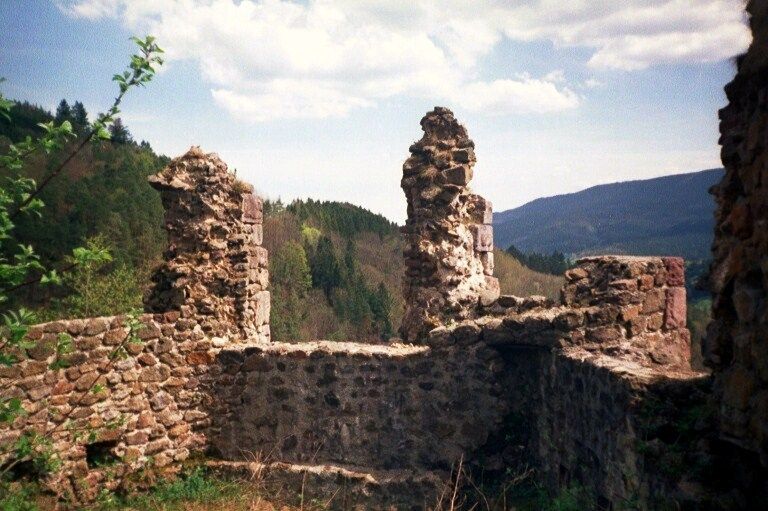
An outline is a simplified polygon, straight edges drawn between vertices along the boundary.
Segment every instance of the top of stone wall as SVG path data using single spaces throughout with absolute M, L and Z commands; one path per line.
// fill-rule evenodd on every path
M 257 353 L 298 358 L 312 358 L 319 355 L 360 357 L 361 358 L 402 358 L 425 353 L 429 351 L 428 347 L 409 344 L 396 343 L 388 345 L 381 345 L 362 343 L 318 340 L 305 342 L 280 342 L 260 343 L 248 345 L 237 345 L 229 347 L 228 352 L 242 352 L 247 356 Z
M 216 153 L 206 153 L 198 146 L 192 146 L 185 154 L 172 160 L 168 165 L 155 175 L 149 176 L 148 180 L 153 187 L 162 191 L 170 190 L 179 191 L 194 191 L 200 193 L 213 192 L 209 185 L 220 183 L 234 187 L 236 179 L 234 175 L 228 172 L 227 166 Z M 254 190 L 251 185 L 243 183 L 243 188 L 237 191 L 241 193 L 250 193 Z

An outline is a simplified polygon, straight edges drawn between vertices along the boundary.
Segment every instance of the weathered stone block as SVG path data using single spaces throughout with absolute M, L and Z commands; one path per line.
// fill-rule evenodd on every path
M 494 277 L 486 275 L 485 278 L 485 284 L 484 288 L 480 290 L 479 295 L 480 304 L 483 306 L 488 306 L 494 303 L 500 295 L 500 285 L 498 279 Z
M 643 307 L 642 312 L 645 314 L 649 314 L 654 312 L 663 311 L 665 306 L 666 296 L 663 289 L 651 289 L 645 296 L 643 302 Z
M 494 266 L 494 255 L 492 251 L 487 252 L 482 252 L 480 255 L 480 260 L 482 264 L 485 275 L 489 276 L 493 276 Z
M 270 291 L 259 291 L 256 295 L 254 301 L 255 310 L 254 321 L 255 325 L 264 325 L 269 323 L 271 303 L 270 295 Z
M 261 224 L 263 221 L 263 211 L 262 200 L 253 193 L 244 193 L 242 196 L 242 201 L 241 205 L 242 211 L 242 222 L 250 224 Z
M 666 289 L 665 324 L 665 328 L 672 329 L 685 328 L 687 319 L 686 291 L 684 287 L 675 287 Z
M 478 252 L 492 252 L 493 248 L 493 228 L 491 225 L 475 224 L 469 227 L 473 236 L 474 244 L 474 250 Z
M 580 280 L 588 277 L 589 275 L 588 271 L 583 268 L 577 267 L 566 271 L 565 276 L 566 279 L 571 282 Z
M 263 226 L 259 224 L 255 224 L 253 227 L 253 231 L 251 235 L 250 243 L 257 245 L 262 245 L 263 241 Z
M 672 287 L 685 286 L 685 278 L 684 276 L 685 272 L 684 259 L 677 257 L 667 257 L 663 259 L 666 270 L 666 284 Z
M 94 336 L 106 332 L 111 324 L 107 318 L 94 318 L 87 321 L 86 325 L 83 333 L 90 336 Z
M 472 180 L 472 169 L 469 167 L 464 165 L 460 165 L 447 169 L 445 172 L 445 176 L 448 183 L 456 185 L 465 186 Z
M 458 163 L 464 164 L 476 161 L 474 150 L 471 148 L 462 148 L 453 150 L 451 154 L 453 160 Z

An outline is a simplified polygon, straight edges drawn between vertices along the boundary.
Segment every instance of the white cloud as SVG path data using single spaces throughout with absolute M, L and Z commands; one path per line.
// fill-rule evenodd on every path
M 545 75 L 542 79 L 556 83 L 566 83 L 565 75 L 563 70 L 558 69 L 550 72 Z
M 212 93 L 214 100 L 237 118 L 249 122 L 260 122 L 278 118 L 282 119 L 303 118 L 321 118 L 344 115 L 354 108 L 371 106 L 372 102 L 366 99 L 345 94 L 332 84 L 323 86 L 314 81 L 301 82 L 296 80 L 275 80 L 257 91 L 239 92 L 227 89 L 212 89 Z
M 504 37 L 522 41 L 549 40 L 560 46 L 576 46 L 594 49 L 587 63 L 590 67 L 635 70 L 654 65 L 709 62 L 729 57 L 745 49 L 749 37 L 741 16 L 740 0 L 599 0 L 477 1 L 310 0 L 306 3 L 272 0 L 58 0 L 62 9 L 74 16 L 90 19 L 117 17 L 133 31 L 153 33 L 165 47 L 169 60 L 186 59 L 197 61 L 217 103 L 240 118 L 256 122 L 279 118 L 315 118 L 340 116 L 398 94 L 423 97 L 481 112 L 500 113 L 551 113 L 575 108 L 579 103 L 560 69 L 539 78 L 521 77 L 484 80 L 481 63 Z
M 490 82 L 477 82 L 469 84 L 465 87 L 460 101 L 462 106 L 468 109 L 473 110 L 492 112 L 498 115 L 513 113 L 548 113 L 566 110 L 574 108 L 580 103 L 577 95 L 567 88 L 558 89 L 554 82 L 541 79 L 525 78 L 521 80 L 497 80 Z
M 506 10 L 502 27 L 508 37 L 523 40 L 548 39 L 562 46 L 579 46 L 595 49 L 588 65 L 595 67 L 628 70 L 637 70 L 660 64 L 684 64 L 713 62 L 731 57 L 745 50 L 750 40 L 750 35 L 745 23 L 743 0 L 599 0 L 581 1 L 541 0 L 532 5 L 520 6 Z
M 112 0 L 83 0 L 72 2 L 67 2 L 60 0 L 55 0 L 60 9 L 75 17 L 83 18 L 93 20 L 106 17 L 114 17 L 119 13 L 120 2 Z

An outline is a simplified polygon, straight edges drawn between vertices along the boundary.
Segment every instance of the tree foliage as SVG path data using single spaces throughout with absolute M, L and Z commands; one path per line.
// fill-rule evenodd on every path
M 394 248 L 395 253 L 399 253 L 399 233 L 396 226 L 385 219 L 364 209 L 340 203 L 313 201 L 295 201 L 286 209 L 279 201 L 266 201 L 265 244 L 270 252 L 270 272 L 273 297 L 272 310 L 272 333 L 275 340 L 296 340 L 319 336 L 337 340 L 379 341 L 390 337 L 394 330 L 395 295 L 399 296 L 399 279 L 397 275 L 385 275 L 392 281 L 385 285 L 381 278 L 372 274 L 370 264 L 357 250 L 362 238 L 371 235 Z M 292 292 L 282 281 L 283 269 L 279 260 L 297 251 L 301 248 L 308 264 L 311 288 L 305 293 Z M 357 219 L 348 222 L 341 220 L 346 211 Z
M 63 159 L 58 159 L 58 152 L 68 147 L 68 142 L 79 135 L 73 130 L 71 109 L 65 100 L 60 103 L 55 119 L 38 122 L 36 131 L 32 126 L 16 128 L 10 126 L 2 130 L 13 135 L 0 153 L 0 168 L 4 173 L 4 179 L 0 184 L 0 302 L 7 302 L 11 293 L 31 284 L 59 284 L 63 281 L 57 271 L 46 268 L 32 246 L 18 239 L 16 222 L 20 219 L 43 216 L 44 201 L 40 198 L 92 139 L 108 139 L 108 128 L 113 123 L 123 97 L 130 88 L 144 85 L 152 79 L 156 65 L 163 63 L 158 53 L 162 52 L 150 36 L 143 40 L 134 38 L 141 51 L 132 57 L 127 70 L 121 75 L 114 75 L 120 91 L 112 106 L 106 113 L 100 114 L 92 125 Z M 0 494 L 7 494 L 6 476 L 18 463 L 29 462 L 41 472 L 53 470 L 61 463 L 53 448 L 52 435 L 59 426 L 46 426 L 42 431 L 29 429 L 16 438 L 0 442 Z M 0 365 L 11 366 L 19 363 L 33 345 L 27 338 L 29 328 L 36 318 L 28 310 L 21 308 L 17 310 L 7 309 L 3 316 L 4 324 L 0 330 Z M 107 251 L 92 246 L 74 248 L 67 268 L 85 271 L 111 259 Z M 26 412 L 19 398 L 0 394 L 0 422 L 11 423 Z M 56 370 L 66 367 L 66 356 L 72 349 L 72 339 L 65 333 L 58 337 L 55 348 L 56 357 L 49 369 Z M 39 181 L 25 172 L 30 161 L 38 157 L 51 158 L 51 168 Z M 14 103 L 0 95 L 0 123 L 13 124 L 12 111 Z M 112 361 L 121 354 L 122 344 L 109 356 Z M 137 324 L 129 322 L 131 333 Z M 64 415 L 64 425 L 71 411 Z M 84 392 L 95 390 L 93 386 Z
M 271 332 L 275 339 L 282 341 L 299 340 L 301 335 L 301 326 L 305 316 L 305 305 L 303 301 L 312 283 L 310 270 L 305 251 L 301 244 L 294 242 L 288 242 L 270 260 L 271 296 Z
M 342 237 L 349 238 L 364 231 L 375 232 L 381 237 L 385 236 L 397 228 L 396 224 L 391 222 L 381 215 L 375 214 L 363 208 L 347 203 L 328 201 L 317 201 L 310 199 L 305 201 L 301 200 L 294 201 L 286 208 L 302 222 L 310 218 L 314 221 L 321 230 L 338 232 Z
M 341 285 L 341 269 L 334 249 L 332 240 L 326 236 L 322 236 L 318 241 L 317 245 L 313 252 L 311 259 L 312 286 L 322 290 L 327 298 L 330 299 L 332 290 Z
M 117 117 L 109 128 L 110 138 L 111 141 L 116 144 L 126 144 L 132 141 L 132 137 L 129 131 L 123 122 L 121 118 Z
M 535 252 L 528 253 L 524 253 L 518 249 L 514 245 L 510 245 L 507 250 L 508 253 L 527 267 L 535 271 L 555 275 L 561 275 L 570 268 L 573 267 L 573 262 L 565 257 L 564 253 L 556 251 L 548 255 Z

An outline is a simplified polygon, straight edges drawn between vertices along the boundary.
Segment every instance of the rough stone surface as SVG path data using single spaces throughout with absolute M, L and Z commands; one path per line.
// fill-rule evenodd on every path
M 294 463 L 310 463 L 316 460 L 330 461 L 342 466 L 365 467 L 369 469 L 421 469 L 437 467 L 447 470 L 465 453 L 472 452 L 484 444 L 491 431 L 499 428 L 505 411 L 501 396 L 503 389 L 496 376 L 503 366 L 498 354 L 480 345 L 469 347 L 450 347 L 440 350 L 405 345 L 375 346 L 351 343 L 318 342 L 295 344 L 274 344 L 223 351 L 220 355 L 222 371 L 232 377 L 219 379 L 215 390 L 214 425 L 210 433 L 212 447 L 226 459 L 240 459 L 245 452 L 261 457 Z
M 152 278 L 154 285 L 145 301 L 147 310 L 153 312 L 179 311 L 184 318 L 196 317 L 205 334 L 212 336 L 230 336 L 234 339 L 268 340 L 269 293 L 265 290 L 268 275 L 266 251 L 261 248 L 262 228 L 262 201 L 251 192 L 236 185 L 234 175 L 228 172 L 226 164 L 214 154 L 206 154 L 194 147 L 183 156 L 174 160 L 158 174 L 149 178 L 150 184 L 160 192 L 165 211 L 165 223 L 169 239 L 169 247 L 165 255 L 165 261 Z
M 174 329 L 167 337 L 125 345 L 124 357 L 111 356 L 117 346 L 109 339 L 118 330 L 125 339 L 128 331 L 123 316 L 87 319 L 85 332 L 100 332 L 88 337 L 88 344 L 80 342 L 84 337 L 74 336 L 75 352 L 62 358 L 51 352 L 44 360 L 46 370 L 17 382 L 12 378 L 0 377 L 2 395 L 15 394 L 22 398 L 27 414 L 17 419 L 9 429 L 0 429 L 0 442 L 17 432 L 28 431 L 32 428 L 53 438 L 53 448 L 61 455 L 62 467 L 50 482 L 76 501 L 87 501 L 94 497 L 102 484 L 108 487 L 118 484 L 121 477 L 139 469 L 160 458 L 182 461 L 193 451 L 202 451 L 206 445 L 204 427 L 209 413 L 202 407 L 208 399 L 205 389 L 210 376 L 208 366 L 189 367 L 184 357 L 197 353 L 208 353 L 212 356 L 217 350 L 194 341 L 200 326 L 190 330 Z M 88 465 L 86 461 L 87 444 L 109 441 L 108 454 L 126 461 L 106 469 Z M 174 323 L 164 314 L 147 314 L 139 318 L 141 331 L 159 330 Z M 38 362 L 28 358 L 12 368 L 23 372 Z M 33 326 L 31 337 L 51 329 L 51 323 Z M 48 410 L 35 413 L 42 398 L 47 397 L 51 406 Z M 66 368 L 54 370 L 47 369 L 57 361 Z M 72 326 L 69 321 L 56 322 L 67 330 Z M 184 422 L 184 414 L 193 414 L 188 421 Z M 29 351 L 39 353 L 39 348 L 33 347 Z M 89 431 L 95 432 L 95 438 L 89 438 Z M 84 469 L 89 477 L 81 477 Z M 46 343 L 44 334 L 39 343 Z M 164 340 L 171 346 L 167 350 Z
M 726 172 L 721 182 L 712 189 L 717 202 L 715 238 L 713 249 L 714 260 L 710 273 L 710 284 L 714 294 L 713 313 L 714 320 L 709 329 L 705 347 L 705 358 L 715 374 L 715 391 L 719 406 L 721 436 L 728 441 L 759 456 L 764 466 L 768 466 L 768 308 L 766 304 L 768 280 L 768 51 L 768 1 L 753 1 L 748 4 L 754 40 L 747 54 L 738 59 L 738 74 L 725 88 L 729 104 L 720 111 L 721 156 Z
M 453 113 L 445 108 L 437 107 L 421 120 L 424 137 L 410 147 L 411 156 L 404 163 L 401 184 L 407 200 L 407 219 L 404 227 L 406 271 L 404 286 L 406 309 L 400 332 L 404 339 L 411 342 L 420 340 L 430 330 L 454 320 L 461 320 L 477 316 L 479 302 L 491 303 L 499 296 L 498 281 L 492 277 L 494 259 L 485 255 L 493 250 L 491 203 L 479 196 L 471 193 L 468 187 L 476 160 L 473 141 L 469 139 L 466 129 L 455 119 Z

